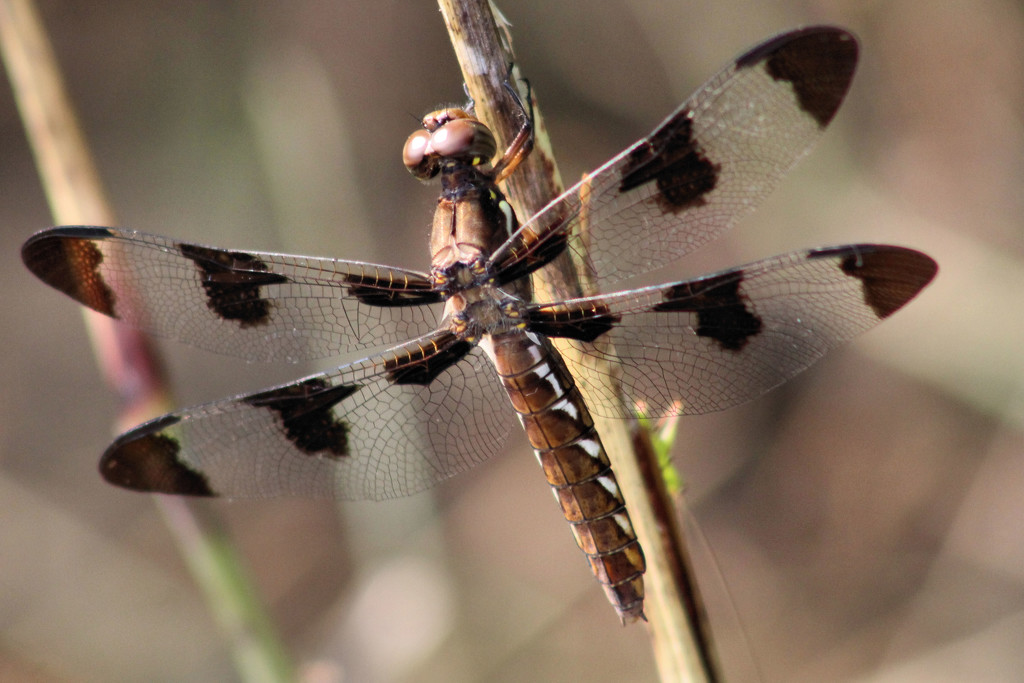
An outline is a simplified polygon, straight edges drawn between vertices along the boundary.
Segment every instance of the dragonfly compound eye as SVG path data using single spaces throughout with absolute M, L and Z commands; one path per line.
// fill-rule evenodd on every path
M 418 130 L 408 137 L 403 149 L 403 161 L 408 170 L 416 177 L 424 180 L 431 178 L 439 172 L 439 165 L 436 157 L 430 149 L 431 135 L 427 130 Z
M 436 154 L 442 157 L 456 158 L 469 160 L 475 165 L 489 162 L 496 152 L 496 143 L 489 129 L 482 123 L 474 119 L 456 119 L 447 123 L 432 134 L 431 139 L 431 147 Z

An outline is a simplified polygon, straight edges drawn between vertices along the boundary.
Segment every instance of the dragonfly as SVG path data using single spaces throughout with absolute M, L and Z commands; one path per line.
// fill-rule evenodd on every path
M 919 251 L 896 246 L 859 244 L 801 250 L 684 281 L 618 291 L 610 285 L 666 265 L 714 239 L 762 201 L 822 134 L 842 103 L 855 72 L 859 43 L 844 29 L 822 26 L 789 31 L 752 48 L 717 74 L 655 128 L 521 224 L 498 186 L 533 149 L 532 116 L 518 99 L 525 120 L 517 137 L 500 153 L 493 135 L 468 106 L 430 112 L 404 145 L 403 162 L 419 180 L 439 178 L 442 186 L 430 237 L 431 268 L 426 272 L 348 260 L 218 248 L 112 227 L 62 226 L 36 233 L 22 247 L 23 262 L 39 279 L 90 308 L 153 334 L 250 361 L 290 361 L 364 354 L 365 358 L 290 383 L 173 412 L 135 427 L 117 438 L 100 459 L 101 476 L 115 485 L 138 491 L 196 496 L 253 497 L 296 496 L 381 500 L 422 491 L 499 453 L 520 422 L 578 544 L 623 623 L 643 619 L 645 559 L 593 417 L 634 418 L 633 406 L 644 405 L 649 414 L 695 415 L 730 408 L 783 383 L 841 343 L 886 319 L 919 293 L 936 275 L 937 263 Z M 598 293 L 564 300 L 534 301 L 529 276 L 570 252 L 585 264 Z M 618 384 L 601 383 L 594 359 L 617 366 Z M 577 353 L 561 355 L 551 340 L 560 339 Z

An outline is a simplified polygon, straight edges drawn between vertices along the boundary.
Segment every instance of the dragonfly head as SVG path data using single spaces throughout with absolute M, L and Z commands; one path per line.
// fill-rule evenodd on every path
M 429 180 L 439 173 L 444 161 L 448 160 L 476 167 L 489 165 L 498 148 L 492 132 L 485 125 L 463 109 L 448 108 L 429 113 L 423 119 L 423 129 L 415 132 L 407 139 L 403 151 L 403 160 L 407 168 L 413 175 L 422 180 Z

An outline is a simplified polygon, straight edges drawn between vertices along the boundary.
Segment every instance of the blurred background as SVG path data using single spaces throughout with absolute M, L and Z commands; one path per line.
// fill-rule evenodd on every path
M 802 247 L 874 240 L 916 247 L 940 261 L 939 279 L 904 311 L 778 391 L 728 413 L 682 420 L 676 451 L 693 514 L 705 537 L 694 550 L 727 674 L 734 680 L 786 681 L 1003 681 L 1024 679 L 1024 102 L 1024 7 L 1009 0 L 752 1 L 507 2 L 520 65 L 538 95 L 566 181 L 594 167 L 648 131 L 715 71 L 753 43 L 800 24 L 830 22 L 855 30 L 862 42 L 862 63 L 849 98 L 820 145 L 764 207 L 715 244 L 671 269 L 674 280 Z M 427 232 L 438 189 L 415 182 L 401 165 L 400 146 L 425 111 L 465 98 L 438 9 L 431 2 L 272 0 L 68 3 L 46 0 L 40 7 L 122 226 L 218 245 L 349 258 L 425 269 Z M 504 455 L 414 499 L 382 503 L 251 501 L 199 503 L 225 517 L 286 644 L 312 680 L 393 681 L 654 680 L 652 658 L 642 625 L 622 628 L 580 555 L 525 442 L 516 434 Z M 0 77 L 0 276 L 2 283 L 0 450 L 0 679 L 33 681 L 230 680 L 236 676 L 223 640 L 149 498 L 103 484 L 95 466 L 110 437 L 116 408 L 95 367 L 77 306 L 33 279 L 19 262 L 20 243 L 51 221 L 5 77 Z M 253 366 L 166 343 L 175 389 L 182 405 L 209 400 L 295 378 L 311 368 Z

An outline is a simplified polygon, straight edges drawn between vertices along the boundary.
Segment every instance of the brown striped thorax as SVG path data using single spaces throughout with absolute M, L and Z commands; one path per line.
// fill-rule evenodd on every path
M 435 286 L 448 299 L 444 317 L 450 319 L 453 331 L 465 340 L 479 341 L 484 334 L 498 334 L 520 329 L 525 325 L 522 300 L 497 288 L 486 261 L 519 225 L 513 210 L 497 185 L 498 174 L 512 172 L 523 156 L 521 149 L 532 144 L 532 122 L 524 118 L 523 132 L 496 162 L 497 144 L 489 128 L 465 109 L 451 107 L 431 112 L 422 118 L 422 128 L 409 136 L 403 149 L 403 161 L 410 172 L 422 181 L 440 176 L 442 185 L 431 233 L 431 275 Z
M 70 225 L 41 231 L 23 244 L 22 260 L 39 279 L 96 311 L 140 328 L 216 352 L 256 361 L 298 361 L 359 353 L 362 359 L 269 389 L 172 412 L 118 436 L 99 461 L 105 480 L 131 490 L 180 495 L 240 497 L 300 496 L 379 500 L 419 492 L 500 452 L 519 422 L 588 565 L 624 623 L 643 618 L 645 558 L 593 417 L 634 419 L 632 405 L 644 404 L 649 415 L 701 414 L 733 407 L 783 383 L 838 345 L 889 317 L 919 293 L 938 272 L 932 258 L 898 245 L 860 244 L 800 250 L 692 279 L 618 290 L 619 282 L 669 264 L 716 238 L 765 199 L 832 121 L 851 83 L 858 56 L 857 40 L 842 29 L 822 25 L 784 33 L 739 56 L 642 138 L 520 224 L 498 186 L 533 148 L 532 115 L 510 83 L 507 90 L 523 112 L 523 127 L 504 151 L 469 107 L 436 110 L 404 144 L 403 163 L 420 180 L 440 179 L 441 189 L 430 234 L 430 272 L 358 261 L 209 247 L 124 229 Z M 570 249 L 599 291 L 583 297 L 562 291 L 554 301 L 533 301 L 528 276 Z M 552 339 L 574 351 L 562 357 Z
M 461 291 L 482 284 L 491 278 L 484 264 L 487 257 L 519 227 L 510 206 L 496 184 L 496 175 L 500 170 L 491 163 L 498 150 L 495 138 L 486 125 L 461 108 L 447 108 L 432 112 L 423 117 L 423 128 L 410 135 L 403 148 L 403 160 L 408 170 L 419 179 L 428 180 L 440 175 L 442 186 L 430 238 L 431 274 L 436 287 L 445 292 Z

